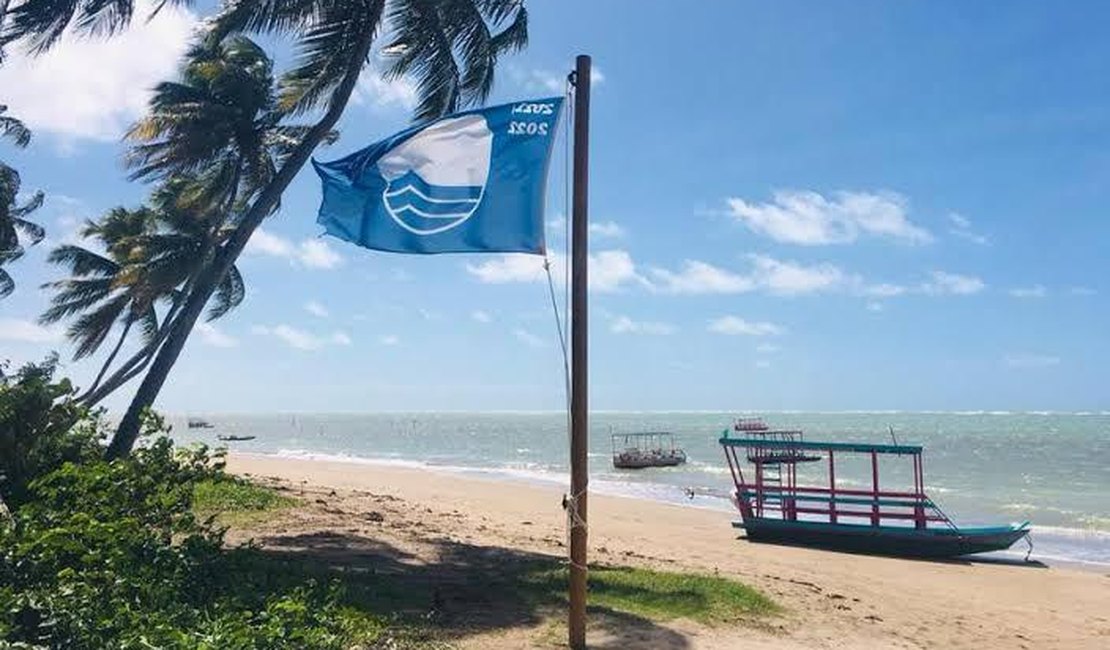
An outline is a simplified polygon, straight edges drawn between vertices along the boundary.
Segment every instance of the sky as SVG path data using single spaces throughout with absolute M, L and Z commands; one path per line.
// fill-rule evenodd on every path
M 1110 8 L 1106 3 L 824 2 L 820 3 L 706 2 L 683 7 L 663 1 L 530 2 L 530 47 L 501 61 L 491 104 L 560 94 L 576 53 L 594 58 L 591 152 L 590 390 L 592 408 L 612 410 L 1106 410 L 1110 372 L 1107 200 L 1110 196 L 1110 42 L 1103 35 Z M 319 181 L 306 167 L 240 259 L 249 294 L 240 309 L 195 331 L 156 405 L 169 412 L 267 411 L 550 410 L 564 405 L 562 362 L 540 257 L 508 255 L 407 256 L 369 251 L 318 234 Z M 0 70 L 0 101 L 36 131 L 32 148 L 20 152 L 3 143 L 2 156 L 49 198 L 37 217 L 50 237 L 10 268 L 19 289 L 0 304 L 0 358 L 19 364 L 57 350 L 79 385 L 94 375 L 102 358 L 72 363 L 63 328 L 35 324 L 49 297 L 38 286 L 62 275 L 44 261 L 51 244 L 75 240 L 78 224 L 117 205 L 138 206 L 151 188 L 126 180 L 121 133 L 142 113 L 151 85 L 172 76 L 199 17 L 187 10 L 168 10 L 111 41 L 71 40 L 37 61 L 11 55 Z M 370 66 L 340 124 L 341 140 L 315 154 L 324 161 L 340 157 L 408 126 L 415 93 L 407 81 L 387 83 Z M 565 266 L 565 139 L 558 134 L 547 199 L 548 242 L 557 276 Z M 110 398 L 109 408 L 126 407 L 129 389 Z

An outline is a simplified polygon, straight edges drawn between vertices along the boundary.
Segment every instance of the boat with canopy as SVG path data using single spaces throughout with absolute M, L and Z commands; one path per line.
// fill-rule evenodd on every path
M 670 467 L 685 463 L 687 459 L 685 451 L 675 445 L 673 434 L 666 432 L 643 432 L 641 433 L 631 433 L 611 434 L 612 460 L 614 467 L 620 469 L 642 469 L 652 467 Z
M 749 541 L 808 546 L 846 551 L 913 557 L 952 557 L 1007 549 L 1023 537 L 1028 542 L 1029 522 L 1004 526 L 958 527 L 924 491 L 923 447 L 916 445 L 813 441 L 804 439 L 802 430 L 774 430 L 757 418 L 739 420 L 730 430 L 725 430 L 719 440 L 735 484 L 734 501 L 742 519 L 732 525 L 744 529 Z M 837 466 L 850 458 L 870 465 L 870 487 L 847 487 L 837 483 Z M 880 483 L 880 463 L 900 462 L 911 465 L 912 486 L 898 490 L 884 489 Z M 800 483 L 797 468 L 812 463 L 814 471 L 803 472 L 808 476 L 824 474 L 824 485 Z

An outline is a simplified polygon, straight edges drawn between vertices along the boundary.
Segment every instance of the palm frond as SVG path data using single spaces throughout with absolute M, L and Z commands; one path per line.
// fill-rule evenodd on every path
M 436 0 L 398 0 L 391 4 L 389 22 L 394 30 L 393 38 L 386 48 L 389 62 L 385 71 L 385 78 L 393 80 L 408 76 L 416 79 L 418 98 L 415 117 L 419 122 L 432 119 L 454 111 L 458 106 L 460 73 Z
M 16 146 L 23 148 L 28 146 L 32 137 L 31 131 L 19 120 L 13 117 L 4 115 L 9 108 L 5 105 L 0 105 L 0 137 L 6 137 L 12 140 Z
M 152 303 L 136 313 L 137 305 L 132 304 L 130 316 L 139 326 L 143 341 L 146 343 L 153 341 L 157 335 L 159 327 L 157 313 Z
M 38 319 L 40 323 L 49 324 L 63 320 L 82 312 L 107 299 L 113 294 L 115 287 L 112 278 L 100 278 L 96 279 L 72 279 L 43 284 L 43 289 L 54 289 L 57 293 L 51 298 L 51 305 Z
M 8 11 L 7 23 L 0 35 L 0 47 L 19 41 L 25 41 L 28 50 L 34 54 L 44 53 L 57 42 L 71 25 L 80 34 L 101 36 L 117 33 L 128 25 L 133 17 L 135 6 L 134 0 L 25 0 Z M 189 5 L 193 0 L 159 0 L 154 6 L 151 17 L 167 5 Z
M 215 19 L 213 32 L 214 38 L 221 39 L 228 33 L 239 32 L 265 34 L 279 32 L 283 33 L 296 31 L 311 23 L 314 17 L 324 13 L 343 0 L 228 0 L 224 9 Z
M 87 276 L 92 275 L 111 276 L 119 272 L 120 266 L 116 261 L 80 246 L 67 244 L 58 246 L 48 254 L 47 261 L 52 264 L 65 265 L 73 276 Z
M 392 40 L 385 49 L 387 64 L 384 76 L 390 79 L 409 77 L 415 79 L 419 98 L 415 113 L 416 120 L 432 119 L 466 106 L 483 102 L 492 90 L 493 72 L 499 55 L 522 48 L 527 42 L 527 13 L 519 0 L 399 0 L 391 5 L 389 23 L 393 28 Z M 493 30 L 502 27 L 508 21 L 508 25 L 494 35 Z
M 41 191 L 37 191 L 27 202 L 20 206 L 15 206 L 10 209 L 10 215 L 13 217 L 23 217 L 32 212 L 40 208 L 44 204 L 45 194 Z M 34 224 L 31 224 L 31 230 L 36 231 L 42 228 Z M 36 237 L 36 242 L 42 239 L 42 235 Z
M 374 33 L 380 29 L 385 6 L 384 0 L 373 0 L 354 9 L 345 2 L 327 3 L 301 33 L 297 45 L 297 53 L 294 66 L 280 80 L 279 108 L 287 114 L 298 114 L 320 107 L 338 86 L 351 66 L 363 66 L 365 62 L 357 53 L 359 40 L 368 32 Z
M 9 273 L 0 266 L 0 298 L 4 298 L 10 295 L 15 290 L 15 284 Z
M 128 306 L 130 300 L 125 296 L 119 296 L 103 304 L 96 309 L 84 313 L 73 322 L 67 330 L 66 336 L 77 345 L 72 358 L 81 359 L 94 353 L 107 337 L 115 323 L 120 320 Z
M 22 253 L 19 238 L 16 230 L 14 224 L 11 219 L 0 219 L 0 264 L 17 259 Z M 7 256 L 18 249 L 20 253 L 9 259 Z
M 212 305 L 208 312 L 206 320 L 210 321 L 220 318 L 239 305 L 245 297 L 245 284 L 237 267 L 232 266 L 217 288 L 212 298 Z
M 0 162 L 0 215 L 5 214 L 3 211 L 9 210 L 10 206 L 14 205 L 21 187 L 21 178 L 18 172 L 13 168 Z

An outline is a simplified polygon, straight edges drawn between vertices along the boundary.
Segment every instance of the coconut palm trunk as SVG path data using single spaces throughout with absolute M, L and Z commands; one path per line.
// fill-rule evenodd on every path
M 119 337 L 117 342 L 95 378 L 90 391 L 95 391 L 100 384 L 112 363 L 113 363 L 124 343 L 131 328 L 135 321 L 131 318 L 128 318 Z
M 329 137 L 348 103 L 369 53 L 375 31 L 367 29 L 360 37 L 346 65 L 344 77 L 330 99 L 326 113 L 308 132 L 281 167 L 279 171 L 257 198 L 231 236 L 221 249 L 215 261 L 204 270 L 173 323 L 165 342 L 157 353 L 108 447 L 106 454 L 109 459 L 126 456 L 133 447 L 139 435 L 143 413 L 152 406 L 205 306 L 260 224 L 277 206 L 285 190 L 319 144 Z

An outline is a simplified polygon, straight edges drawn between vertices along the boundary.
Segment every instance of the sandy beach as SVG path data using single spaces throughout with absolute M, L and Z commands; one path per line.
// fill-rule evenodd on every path
M 727 575 L 758 588 L 784 606 L 784 613 L 765 620 L 726 626 L 708 626 L 681 620 L 652 625 L 644 621 L 608 622 L 591 627 L 591 646 L 626 648 L 1110 648 L 1110 573 L 1032 564 L 954 561 L 930 562 L 871 557 L 748 543 L 729 524 L 729 515 L 717 511 L 616 497 L 590 496 L 590 541 L 592 562 Z M 270 549 L 321 554 L 427 572 L 430 580 L 444 580 L 444 607 L 451 607 L 451 579 L 467 580 L 457 569 L 484 559 L 497 571 L 499 552 L 510 558 L 564 555 L 565 523 L 559 487 L 398 467 L 232 454 L 228 470 L 275 486 L 306 504 L 266 522 L 230 532 L 232 541 L 252 540 Z M 486 611 L 478 623 L 456 635 L 461 647 L 486 648 L 549 647 L 558 643 L 560 611 L 509 617 Z

